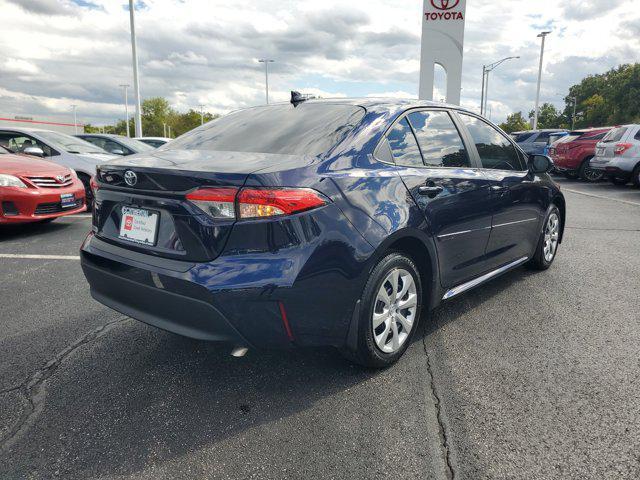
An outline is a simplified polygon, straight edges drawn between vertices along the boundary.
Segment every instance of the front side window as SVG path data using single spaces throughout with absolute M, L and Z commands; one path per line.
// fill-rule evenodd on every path
M 424 166 L 418 145 L 406 117 L 397 122 L 387 135 L 387 139 L 389 143 L 396 165 L 413 166 Z
M 477 148 L 483 168 L 492 169 L 521 171 L 525 170 L 524 163 L 516 148 L 512 144 L 505 136 L 496 129 L 478 118 L 468 115 L 460 113 L 460 117 L 462 121 L 466 126 Z
M 443 111 L 420 111 L 409 114 L 409 121 L 413 127 L 426 165 L 436 167 L 470 167 L 470 162 L 464 144 L 449 114 Z

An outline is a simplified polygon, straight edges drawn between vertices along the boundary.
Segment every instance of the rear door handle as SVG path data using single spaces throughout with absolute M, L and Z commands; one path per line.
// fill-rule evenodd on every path
M 445 188 L 439 185 L 426 185 L 428 186 L 423 186 L 419 187 L 419 194 L 422 195 L 428 196 L 428 197 L 432 198 L 440 194 L 444 189 Z

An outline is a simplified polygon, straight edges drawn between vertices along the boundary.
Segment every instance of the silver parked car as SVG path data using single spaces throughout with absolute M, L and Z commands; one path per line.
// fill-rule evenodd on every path
M 139 153 L 147 153 L 153 150 L 154 148 L 147 144 L 135 139 L 120 135 L 112 134 L 79 134 L 75 136 L 93 144 L 115 155 L 126 156 Z
M 640 125 L 636 124 L 631 124 L 617 127 L 611 130 L 596 146 L 596 156 L 591 160 L 590 167 L 597 170 L 603 170 L 608 178 L 616 185 L 623 185 L 631 181 L 635 186 L 640 187 Z
M 0 133 L 0 145 L 15 153 L 22 153 L 37 156 L 70 168 L 74 169 L 85 187 L 87 203 L 90 207 L 93 196 L 90 185 L 90 178 L 96 174 L 96 166 L 116 157 L 115 156 L 94 145 L 74 136 L 59 132 L 46 130 L 22 128 L 1 128 Z

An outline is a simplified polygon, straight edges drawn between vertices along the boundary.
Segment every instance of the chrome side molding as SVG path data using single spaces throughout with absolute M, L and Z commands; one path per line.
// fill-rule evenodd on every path
M 530 258 L 525 256 L 499 268 L 470 281 L 455 287 L 447 291 L 443 297 L 443 301 L 449 299 L 475 287 L 515 267 L 524 263 Z

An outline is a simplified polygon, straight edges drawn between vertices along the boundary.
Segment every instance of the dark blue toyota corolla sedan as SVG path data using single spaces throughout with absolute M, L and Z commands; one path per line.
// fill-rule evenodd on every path
M 114 160 L 98 167 L 93 227 L 82 247 L 82 265 L 94 298 L 113 309 L 161 329 L 198 339 L 229 342 L 239 353 L 250 347 L 332 345 L 353 360 L 371 367 L 388 367 L 404 353 L 416 331 L 421 309 L 434 309 L 437 305 L 524 263 L 541 271 L 551 266 L 562 238 L 566 215 L 564 197 L 547 173 L 553 163 L 545 156 L 526 156 L 505 133 L 478 115 L 454 106 L 424 102 L 383 99 L 349 100 L 303 100 L 241 110 L 199 127 L 154 152 Z

